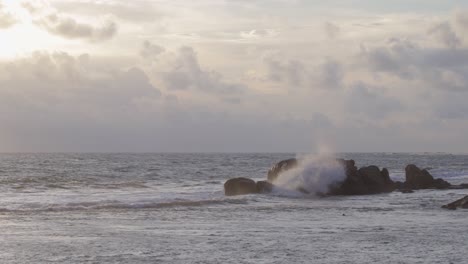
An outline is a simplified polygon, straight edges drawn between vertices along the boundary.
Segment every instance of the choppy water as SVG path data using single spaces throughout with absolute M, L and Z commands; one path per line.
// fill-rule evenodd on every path
M 223 197 L 223 183 L 229 178 L 241 176 L 264 180 L 268 168 L 277 161 L 296 156 L 292 154 L 0 154 L 0 263 L 285 263 L 467 263 L 468 242 L 468 210 L 447 211 L 439 207 L 468 194 L 468 190 L 424 190 L 409 194 L 394 193 L 368 196 L 313 198 L 281 193 L 232 197 Z M 387 153 L 355 154 L 349 153 L 338 156 L 355 159 L 358 166 L 373 165 L 389 168 L 393 180 L 400 180 L 404 177 L 403 168 L 410 162 L 430 170 L 435 177 L 441 177 L 452 183 L 468 182 L 468 155 L 436 154 L 409 154 Z

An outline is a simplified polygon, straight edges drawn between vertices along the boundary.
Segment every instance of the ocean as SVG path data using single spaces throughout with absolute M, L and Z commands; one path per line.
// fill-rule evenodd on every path
M 231 177 L 247 177 L 257 180 L 266 179 L 266 173 L 273 164 L 283 159 L 297 157 L 294 153 L 272 154 L 201 154 L 57 154 L 0 154 L 0 263 L 428 263 L 468 263 L 468 210 L 460 209 L 453 212 L 440 207 L 468 194 L 468 190 L 422 190 L 407 194 L 397 192 L 364 196 L 315 197 L 294 192 L 280 192 L 230 197 L 224 197 L 223 183 Z M 355 160 L 357 166 L 374 165 L 388 168 L 392 180 L 404 180 L 404 166 L 411 163 L 429 170 L 434 177 L 442 178 L 454 184 L 468 182 L 468 155 L 440 153 L 342 153 L 335 156 Z

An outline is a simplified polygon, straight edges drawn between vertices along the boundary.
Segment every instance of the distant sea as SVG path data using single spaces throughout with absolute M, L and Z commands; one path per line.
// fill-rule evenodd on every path
M 0 154 L 0 263 L 256 263 L 468 263 L 468 210 L 449 211 L 439 207 L 468 194 L 467 190 L 422 190 L 407 194 L 396 192 L 378 195 L 318 198 L 295 193 L 274 192 L 270 194 L 224 197 L 223 183 L 230 178 L 243 176 L 258 180 L 266 178 L 267 170 L 277 161 L 297 156 L 291 153 L 275 154 L 131 154 L 45 154 Z M 404 166 L 410 163 L 429 170 L 433 176 L 455 183 L 468 182 L 468 155 L 439 153 L 341 153 L 335 156 L 355 160 L 357 166 L 374 165 L 388 168 L 392 180 L 404 180 Z

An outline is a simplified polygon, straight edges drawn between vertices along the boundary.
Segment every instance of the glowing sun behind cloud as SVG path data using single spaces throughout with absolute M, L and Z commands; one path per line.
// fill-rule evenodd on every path
M 75 44 L 56 36 L 52 36 L 34 24 L 34 19 L 28 11 L 21 6 L 22 1 L 0 1 L 0 14 L 8 15 L 11 21 L 10 25 L 4 27 L 0 32 L 0 59 L 10 59 L 40 50 L 47 51 L 56 51 Z

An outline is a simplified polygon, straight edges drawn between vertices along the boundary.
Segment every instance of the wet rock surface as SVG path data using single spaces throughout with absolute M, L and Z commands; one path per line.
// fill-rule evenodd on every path
M 453 210 L 455 210 L 458 208 L 468 209 L 468 195 L 460 199 L 446 205 L 443 205 L 442 208 Z
M 267 176 L 267 180 L 272 183 L 276 180 L 279 175 L 283 172 L 294 168 L 298 166 L 298 160 L 294 158 L 290 159 L 289 159 L 281 161 L 276 164 L 268 171 Z
M 234 178 L 227 181 L 224 185 L 225 195 L 230 196 L 248 194 L 257 193 L 257 186 L 255 181 L 247 178 L 240 177 L 238 178 Z

